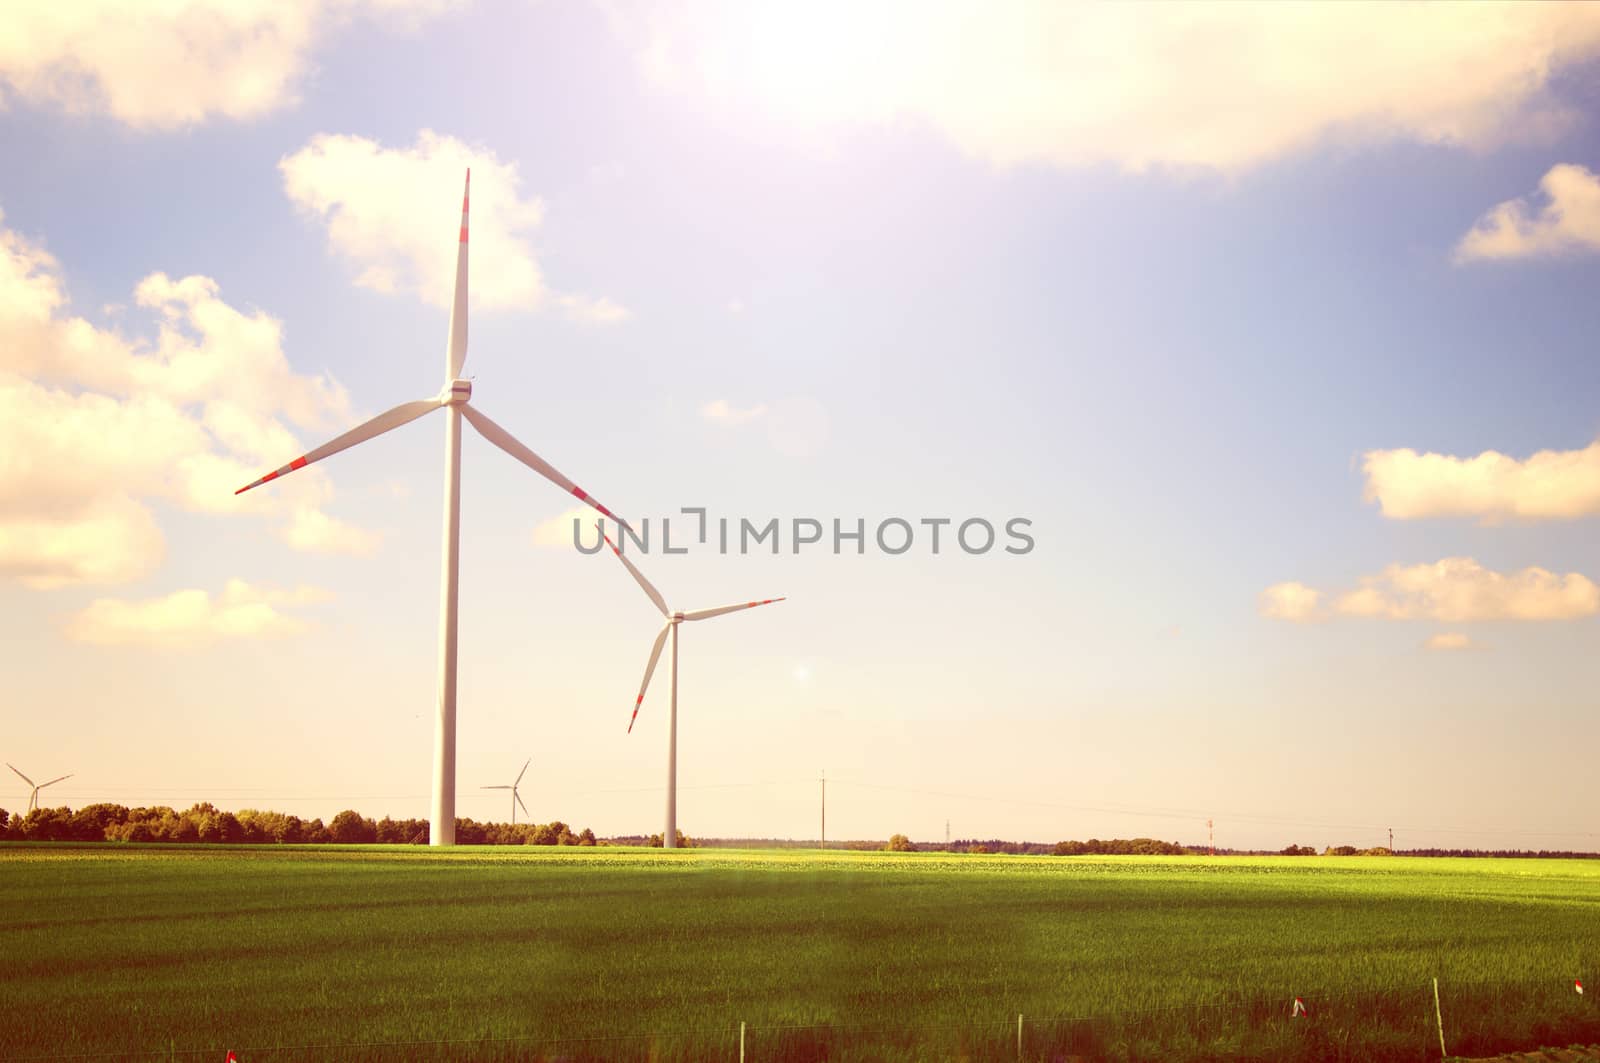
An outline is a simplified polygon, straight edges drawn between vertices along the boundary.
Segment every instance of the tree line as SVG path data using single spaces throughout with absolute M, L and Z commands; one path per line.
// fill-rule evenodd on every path
M 74 811 L 66 807 L 37 809 L 21 817 L 0 809 L 0 840 L 212 843 L 231 844 L 428 844 L 429 822 L 421 819 L 372 819 L 352 810 L 341 811 L 326 824 L 319 818 L 304 820 L 292 814 L 251 809 L 227 813 L 206 802 L 180 812 L 165 806 L 128 808 L 118 804 L 93 804 Z M 456 820 L 457 843 L 475 845 L 555 845 L 592 846 L 599 843 L 589 828 L 576 832 L 560 821 L 543 824 L 479 823 L 467 818 Z
M 429 822 L 423 819 L 372 819 L 347 808 L 325 824 L 319 817 L 307 821 L 291 814 L 250 809 L 227 813 L 204 801 L 180 812 L 165 806 L 131 808 L 107 803 L 89 805 L 75 811 L 67 807 L 37 809 L 23 817 L 0 808 L 0 841 L 149 842 L 245 844 L 428 844 Z M 1049 843 L 965 839 L 948 842 L 913 842 L 904 834 L 894 834 L 888 841 L 863 839 L 829 842 L 826 848 L 843 850 L 1075 856 L 1080 855 L 1205 855 L 1207 848 L 1149 838 L 1072 840 Z M 566 823 L 480 823 L 468 818 L 456 819 L 456 842 L 468 845 L 626 845 L 662 847 L 662 834 L 631 835 L 599 840 L 590 828 L 574 832 Z M 1496 857 L 1502 858 L 1597 859 L 1600 855 L 1593 852 L 1422 848 L 1393 852 L 1383 847 L 1328 846 L 1320 852 L 1312 846 L 1291 845 L 1279 851 L 1217 848 L 1217 855 Z M 678 831 L 678 847 L 752 848 L 817 848 L 818 841 L 760 838 L 691 838 Z

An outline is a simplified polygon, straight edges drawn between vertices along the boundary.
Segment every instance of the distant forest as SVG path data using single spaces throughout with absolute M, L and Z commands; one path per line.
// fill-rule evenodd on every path
M 429 826 L 427 820 L 385 818 L 376 821 L 351 810 L 341 811 L 325 825 L 320 818 L 305 821 L 291 814 L 247 809 L 232 814 L 203 802 L 181 812 L 165 806 L 129 808 L 114 804 L 93 804 L 74 812 L 69 808 L 40 808 L 21 818 L 0 809 L 0 838 L 8 840 L 215 843 L 248 844 L 427 844 Z M 565 823 L 529 824 L 478 823 L 470 819 L 457 819 L 458 844 L 522 845 L 596 845 L 595 835 L 587 828 L 575 833 Z
M 340 812 L 325 825 L 320 818 L 305 821 L 291 814 L 247 809 L 232 814 L 203 802 L 181 812 L 165 806 L 128 808 L 118 804 L 93 804 L 75 811 L 66 807 L 37 809 L 23 817 L 0 808 L 0 841 L 146 842 L 244 844 L 428 844 L 429 823 L 424 819 L 370 819 L 351 809 Z M 886 839 L 831 841 L 825 847 L 834 850 L 1074 856 L 1083 855 L 1206 855 L 1208 848 L 1149 838 L 1071 840 L 1049 843 L 967 839 L 947 842 L 914 842 L 901 833 Z M 590 828 L 574 831 L 566 823 L 481 823 L 465 818 L 456 820 L 456 842 L 469 845 L 662 846 L 662 834 L 597 838 Z M 1507 858 L 1600 858 L 1600 853 L 1538 850 L 1389 849 L 1331 846 L 1319 851 L 1309 846 L 1291 845 L 1281 850 L 1215 849 L 1216 855 L 1496 857 Z M 817 849 L 819 841 L 764 838 L 690 838 L 679 831 L 679 847 L 766 849 Z

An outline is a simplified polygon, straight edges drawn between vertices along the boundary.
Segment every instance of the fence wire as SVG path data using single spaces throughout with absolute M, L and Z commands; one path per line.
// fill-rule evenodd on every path
M 564 1036 L 535 1035 L 335 1041 L 309 1039 L 285 1044 L 179 1046 L 176 1035 L 166 1047 L 17 1054 L 0 1050 L 5 1060 L 224 1059 L 231 1049 L 240 1063 L 257 1061 L 443 1059 L 590 1061 L 807 1061 L 960 1059 L 1049 1061 L 1220 1060 L 1326 1061 L 1439 1060 L 1441 1033 L 1450 1056 L 1494 1055 L 1508 1051 L 1600 1042 L 1600 1002 L 1577 993 L 1574 978 L 1531 981 L 1470 980 L 1438 983 L 1442 1024 L 1435 1014 L 1434 982 L 1329 991 L 1309 990 L 1088 1014 L 1018 1015 L 950 1023 L 728 1023 L 675 1029 Z M 0 1046 L 25 1031 L 14 1027 L 0 1035 Z

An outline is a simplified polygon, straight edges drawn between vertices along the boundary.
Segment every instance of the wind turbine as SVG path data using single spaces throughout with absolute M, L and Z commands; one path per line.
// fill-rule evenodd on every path
M 430 845 L 453 846 L 455 838 L 456 763 L 455 759 L 460 521 L 460 449 L 462 416 L 486 439 L 573 496 L 622 524 L 611 512 L 496 423 L 470 405 L 472 381 L 460 377 L 467 351 L 468 289 L 468 209 L 470 190 L 469 168 L 463 198 L 454 291 L 446 356 L 446 383 L 436 397 L 402 404 L 377 416 L 236 491 L 236 495 L 387 432 L 440 408 L 445 410 L 445 481 L 441 585 L 440 674 L 430 826 Z
M 603 524 L 598 524 L 607 544 L 666 620 L 653 645 L 628 728 L 630 734 L 669 632 L 672 640 L 670 667 L 671 685 L 669 723 L 666 816 L 663 844 L 665 848 L 675 848 L 677 835 L 675 818 L 676 796 L 678 626 L 685 621 L 695 621 L 785 600 L 784 598 L 761 600 L 687 612 L 672 612 L 662 595 L 604 534 Z
M 29 778 L 7 762 L 8 767 L 32 788 L 29 799 L 27 811 L 31 812 L 38 808 L 39 790 L 71 777 L 71 774 L 59 777 L 37 785 Z
M 504 785 L 485 786 L 481 788 L 494 789 L 510 789 L 513 801 L 511 811 L 511 824 L 515 825 L 516 806 L 521 805 L 524 812 L 528 812 L 526 805 L 522 802 L 518 792 L 518 786 L 531 761 L 531 756 L 517 777 L 514 783 L 508 786 Z

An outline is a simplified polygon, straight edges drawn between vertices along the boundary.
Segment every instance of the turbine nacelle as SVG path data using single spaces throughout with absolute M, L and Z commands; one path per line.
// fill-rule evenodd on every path
M 451 382 L 447 388 L 440 393 L 439 402 L 441 406 L 463 406 L 469 402 L 472 394 L 472 382 L 467 379 L 456 379 Z

